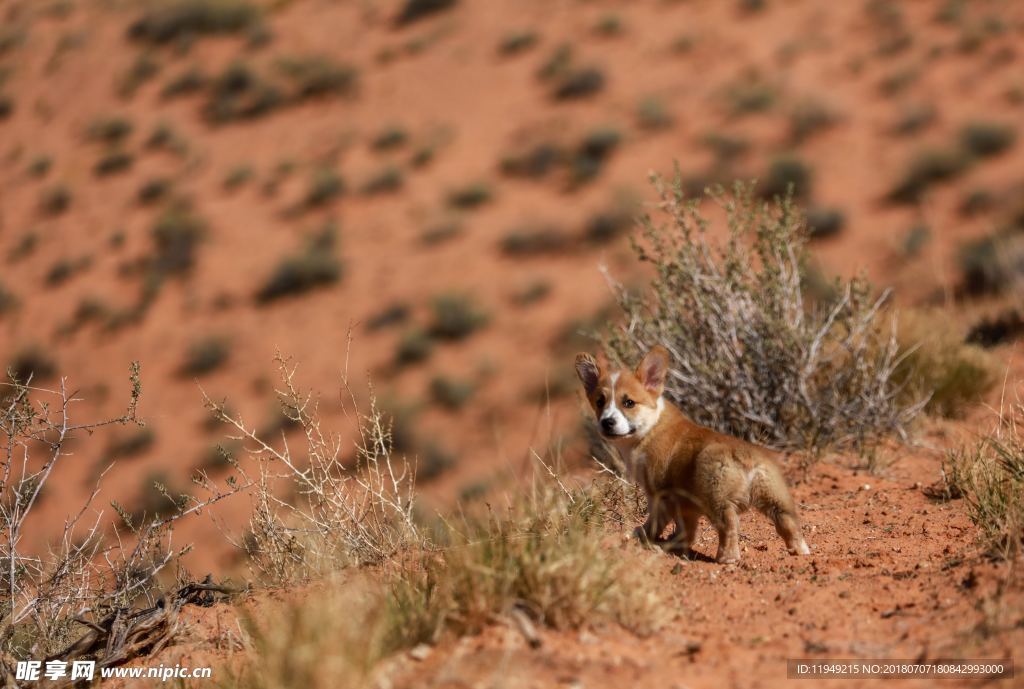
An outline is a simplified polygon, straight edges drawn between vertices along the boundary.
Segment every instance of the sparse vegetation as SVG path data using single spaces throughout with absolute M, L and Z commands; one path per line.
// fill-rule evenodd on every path
M 510 56 L 522 53 L 534 47 L 539 41 L 539 36 L 535 31 L 529 30 L 522 30 L 509 33 L 501 40 L 498 47 L 498 51 L 500 55 Z
M 735 82 L 726 89 L 725 97 L 729 113 L 736 117 L 765 112 L 773 108 L 778 100 L 778 90 L 776 86 L 755 75 L 747 75 L 746 77 Z
M 89 125 L 86 131 L 87 138 L 92 141 L 113 145 L 124 143 L 134 130 L 134 126 L 126 117 L 99 117 Z
M 838 208 L 816 206 L 809 209 L 806 214 L 806 219 L 808 232 L 810 239 L 823 239 L 837 236 L 842 230 L 845 224 L 845 214 Z
M 334 222 L 329 222 L 320 231 L 309 240 L 304 251 L 294 256 L 283 259 L 269 277 L 257 291 L 255 297 L 258 303 L 265 304 L 287 297 L 303 294 L 313 290 L 329 286 L 339 281 L 343 274 L 342 266 L 335 255 L 336 237 L 337 231 Z
M 1002 417 L 997 429 L 986 436 L 975 445 L 950 452 L 944 465 L 944 472 L 950 497 L 963 497 L 972 521 L 980 532 L 980 540 L 989 552 L 1011 562 L 1015 560 L 1024 546 L 1024 440 L 1020 425 L 1024 410 L 1018 406 Z
M 392 193 L 401 190 L 404 184 L 404 177 L 401 169 L 393 165 L 389 165 L 382 168 L 369 178 L 364 184 L 362 188 L 362 193 L 370 195 Z
M 482 182 L 475 182 L 451 191 L 448 195 L 447 202 L 450 207 L 461 209 L 473 209 L 481 206 L 491 201 L 493 197 L 493 193 L 490 186 Z
M 832 109 L 817 99 L 811 98 L 805 98 L 794 105 L 789 115 L 789 134 L 791 142 L 797 145 L 801 144 L 813 136 L 835 125 L 839 118 Z
M 438 338 L 448 340 L 460 340 L 465 338 L 488 323 L 490 319 L 486 313 L 481 310 L 469 296 L 455 293 L 439 295 L 432 301 L 432 322 L 430 328 L 430 334 Z
M 420 242 L 425 245 L 432 246 L 451 240 L 461 235 L 463 231 L 462 225 L 454 221 L 448 221 L 426 227 L 420 235 Z
M 171 190 L 172 186 L 170 179 L 162 177 L 156 177 L 148 180 L 140 187 L 136 195 L 138 202 L 143 205 L 148 205 L 160 201 L 165 200 Z
M 223 124 L 235 120 L 255 118 L 267 114 L 282 104 L 284 96 L 280 88 L 264 79 L 244 63 L 236 62 L 227 66 L 221 74 L 214 78 L 208 90 L 208 95 L 202 111 L 205 118 L 213 124 Z
M 933 185 L 953 179 L 963 173 L 971 163 L 970 158 L 961 149 L 929 148 L 920 151 L 911 159 L 903 175 L 886 196 L 890 201 L 900 203 L 910 203 L 916 201 Z
M 113 149 L 104 153 L 94 166 L 94 173 L 100 177 L 121 173 L 130 169 L 134 163 L 134 155 L 129 152 L 123 150 Z
M 395 20 L 399 26 L 407 25 L 446 10 L 453 8 L 456 4 L 457 0 L 405 0 Z
M 959 134 L 960 144 L 964 151 L 973 156 L 980 158 L 994 156 L 1002 153 L 1012 147 L 1016 139 L 1016 131 L 1010 126 L 996 123 L 984 122 L 972 122 L 967 124 L 961 129 Z
M 207 232 L 207 222 L 196 213 L 188 202 L 181 200 L 176 200 L 171 202 L 157 218 L 152 228 L 151 233 L 154 248 L 149 265 L 151 275 L 157 280 L 165 276 L 183 275 L 190 272 L 195 262 L 196 248 Z
M 649 216 L 641 221 L 645 248 L 638 248 L 640 259 L 653 263 L 658 271 L 649 291 L 637 295 L 620 288 L 617 299 L 626 316 L 626 326 L 609 333 L 609 346 L 622 361 L 633 362 L 653 344 L 667 345 L 674 358 L 667 385 L 668 395 L 699 423 L 774 446 L 819 449 L 835 446 L 869 447 L 886 433 L 903 433 L 924 402 L 903 400 L 894 373 L 899 359 L 896 335 L 880 324 L 880 310 L 888 294 L 877 295 L 862 278 L 837 283 L 835 297 L 825 303 L 813 303 L 804 291 L 807 256 L 800 214 L 787 199 L 775 204 L 754 201 L 750 188 L 737 185 L 732 195 L 714 194 L 728 215 L 729 241 L 720 248 L 712 247 L 706 234 L 707 222 L 696 203 L 684 200 L 679 174 L 670 184 L 656 180 L 669 225 L 660 228 Z
M 975 296 L 987 294 L 998 294 L 1020 285 L 1024 285 L 1024 233 L 1012 229 L 996 233 L 965 244 L 961 249 L 959 259 L 961 278 L 959 288 L 962 293 Z
M 279 61 L 276 65 L 290 83 L 290 99 L 297 102 L 320 97 L 349 94 L 354 90 L 357 76 L 356 70 L 349 66 L 335 63 L 328 57 L 317 55 L 308 55 L 287 58 Z
M 520 257 L 537 255 L 562 253 L 570 248 L 572 244 L 571 238 L 559 226 L 548 224 L 534 224 L 519 227 L 507 233 L 501 240 L 500 247 L 504 255 Z
M 128 32 L 129 37 L 136 40 L 159 44 L 182 40 L 201 35 L 240 33 L 248 29 L 262 18 L 258 6 L 246 0 L 159 0 L 130 25 Z
M 58 184 L 44 189 L 40 196 L 40 209 L 45 215 L 54 216 L 62 214 L 70 207 L 72 200 L 72 195 L 70 190 L 65 184 Z
M 402 147 L 408 142 L 409 138 L 408 132 L 402 127 L 397 125 L 391 125 L 378 132 L 373 138 L 371 142 L 371 149 L 378 151 L 386 151 L 396 149 Z
M 470 399 L 476 391 L 476 386 L 472 381 L 457 379 L 445 376 L 436 376 L 431 379 L 429 389 L 431 398 L 437 403 L 448 410 L 457 410 L 463 407 Z
M 190 378 L 205 375 L 222 367 L 228 362 L 230 354 L 230 343 L 226 338 L 218 336 L 210 336 L 193 341 L 189 346 L 179 370 L 179 375 Z
M 415 364 L 426 360 L 433 351 L 434 341 L 428 333 L 420 329 L 412 329 L 403 334 L 399 340 L 396 348 L 395 357 L 396 364 L 400 366 Z
M 792 155 L 785 155 L 777 158 L 772 161 L 766 173 L 757 186 L 757 193 L 766 200 L 785 197 L 791 193 L 794 199 L 804 200 L 810 197 L 813 172 L 809 165 L 800 158 Z
M 649 131 L 656 131 L 670 128 L 674 123 L 675 119 L 662 99 L 652 96 L 647 96 L 640 101 L 637 108 L 637 121 L 640 128 Z
M 205 72 L 195 65 L 188 68 L 166 83 L 161 92 L 162 99 L 169 99 L 198 93 L 208 86 L 210 81 Z
M 19 349 L 8 363 L 5 371 L 11 380 L 25 385 L 30 381 L 34 384 L 51 380 L 57 373 L 57 363 L 53 358 L 50 353 L 38 344 L 30 344 Z
M 339 174 L 329 167 L 319 167 L 314 172 L 302 202 L 303 209 L 316 209 L 327 205 L 342 195 L 345 190 L 345 184 L 343 179 Z

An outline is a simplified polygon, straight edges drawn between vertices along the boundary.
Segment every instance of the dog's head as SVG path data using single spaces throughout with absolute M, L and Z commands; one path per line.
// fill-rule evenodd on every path
M 661 396 L 669 363 L 669 355 L 666 349 L 656 345 L 644 357 L 635 370 L 621 369 L 612 370 L 603 354 L 596 358 L 588 353 L 577 354 L 575 367 L 596 417 L 602 434 L 609 439 L 641 438 L 653 428 L 661 414 L 664 402 Z

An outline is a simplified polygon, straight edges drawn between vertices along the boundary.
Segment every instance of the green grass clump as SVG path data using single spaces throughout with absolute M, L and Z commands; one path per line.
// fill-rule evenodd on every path
M 94 174 L 98 176 L 103 177 L 128 171 L 134 164 L 134 155 L 128 151 L 114 149 L 104 153 L 94 166 Z
M 321 167 L 315 170 L 301 205 L 306 209 L 313 209 L 325 206 L 340 197 L 345 191 L 345 184 L 343 178 L 331 168 Z
M 449 340 L 462 340 L 486 325 L 490 320 L 488 315 L 477 306 L 469 296 L 460 294 L 451 293 L 438 296 L 432 301 L 432 322 L 430 328 L 430 334 L 437 338 Z
M 971 157 L 959 148 L 929 148 L 920 150 L 910 161 L 903 175 L 888 193 L 887 200 L 896 203 L 911 203 L 916 201 L 933 185 L 951 180 L 964 173 L 971 164 Z
M 430 334 L 420 329 L 414 329 L 408 331 L 401 336 L 396 347 L 395 356 L 395 363 L 399 366 L 415 364 L 426 360 L 431 355 L 434 345 L 434 341 Z
M 213 79 L 208 90 L 207 99 L 202 108 L 202 113 L 206 120 L 214 124 L 222 124 L 237 120 L 253 119 L 267 114 L 283 104 L 285 97 L 281 89 L 276 85 L 266 80 L 244 63 L 234 62 L 226 67 L 223 72 Z
M 327 57 L 319 55 L 308 55 L 284 58 L 277 63 L 277 67 L 290 83 L 290 99 L 300 102 L 309 99 L 335 95 L 346 95 L 354 90 L 358 72 L 350 66 L 336 63 Z
M 41 192 L 39 204 L 40 209 L 45 215 L 54 216 L 62 214 L 70 207 L 72 200 L 72 195 L 70 190 L 66 185 L 58 184 L 53 186 L 48 187 Z
M 1016 131 L 1012 126 L 991 122 L 971 122 L 963 126 L 959 133 L 960 147 L 971 155 L 980 158 L 995 156 L 1004 152 L 1013 146 L 1016 140 Z
M 784 197 L 791 193 L 795 199 L 802 200 L 810 198 L 813 171 L 809 165 L 800 158 L 792 155 L 785 155 L 772 160 L 766 173 L 757 186 L 757 194 L 767 200 Z
M 501 252 L 508 256 L 521 257 L 563 253 L 572 247 L 572 241 L 568 234 L 557 226 L 553 225 L 543 224 L 539 225 L 525 225 L 512 230 L 503 237 L 500 244 Z
M 297 255 L 283 259 L 269 277 L 257 291 L 255 297 L 257 304 L 267 304 L 286 297 L 291 297 L 329 286 L 339 281 L 343 274 L 342 265 L 335 256 L 336 228 L 333 222 L 328 222 L 320 233 L 310 239 L 305 250 Z
M 151 272 L 158 278 L 163 276 L 182 275 L 190 272 L 194 265 L 198 245 L 207 232 L 207 223 L 203 218 L 197 215 L 189 203 L 182 201 L 173 201 L 157 218 L 151 231 L 154 248 L 150 261 Z
M 230 344 L 228 340 L 222 337 L 210 336 L 193 341 L 188 347 L 183 361 L 178 370 L 180 376 L 190 378 L 198 377 L 219 369 L 227 363 L 230 357 Z
M 53 379 L 57 373 L 58 365 L 55 359 L 44 348 L 37 344 L 32 344 L 20 348 L 9 361 L 5 370 L 9 377 L 21 383 L 25 383 L 30 380 L 36 384 Z
M 498 52 L 500 55 L 509 56 L 520 54 L 534 47 L 539 41 L 539 35 L 534 30 L 522 30 L 512 32 L 503 37 L 498 46 Z
M 463 209 L 475 209 L 489 202 L 493 199 L 493 193 L 490 186 L 482 182 L 475 182 L 459 188 L 455 189 L 448 194 L 447 201 L 448 205 L 454 208 Z
M 404 26 L 452 8 L 456 5 L 457 0 L 405 0 L 395 20 L 396 24 L 400 26 Z
M 166 43 L 200 35 L 241 33 L 254 25 L 261 19 L 261 12 L 258 6 L 247 0 L 160 0 L 152 4 L 140 17 L 129 26 L 128 35 L 131 39 L 158 44 Z

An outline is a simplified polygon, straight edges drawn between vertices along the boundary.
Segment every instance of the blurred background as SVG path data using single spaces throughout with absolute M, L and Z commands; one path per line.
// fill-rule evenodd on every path
M 655 197 L 648 175 L 679 170 L 690 195 L 713 184 L 756 179 L 756 193 L 768 199 L 791 188 L 807 214 L 817 282 L 862 271 L 907 308 L 953 307 L 945 324 L 988 346 L 999 346 L 1024 332 L 1013 286 L 1024 271 L 1024 149 L 1018 141 L 1024 106 L 1024 4 L 1010 0 L 635 0 L 152 0 L 0 0 L 0 360 L 16 376 L 50 387 L 64 375 L 83 400 L 80 422 L 118 413 L 127 399 L 129 361 L 142 362 L 144 427 L 104 428 L 69 459 L 40 506 L 58 520 L 112 462 L 103 490 L 137 515 L 168 509 L 154 482 L 185 492 L 196 468 L 217 475 L 240 449 L 203 407 L 201 388 L 271 438 L 294 432 L 275 401 L 275 352 L 295 358 L 298 385 L 316 391 L 324 418 L 347 434 L 340 383 L 346 369 L 358 389 L 371 379 L 381 404 L 393 416 L 396 449 L 417 458 L 421 491 L 436 504 L 485 496 L 499 476 L 531 466 L 531 449 L 572 462 L 586 457 L 572 359 L 617 313 L 601 267 L 627 285 L 643 285 L 644 271 L 628 239 Z

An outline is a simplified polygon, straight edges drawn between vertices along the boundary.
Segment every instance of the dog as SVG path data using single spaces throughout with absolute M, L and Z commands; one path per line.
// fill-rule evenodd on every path
M 577 354 L 575 368 L 598 422 L 600 433 L 618 449 L 629 475 L 646 493 L 649 508 L 647 521 L 634 532 L 642 541 L 663 543 L 689 557 L 698 532 L 700 516 L 706 517 L 718 532 L 717 562 L 724 563 L 739 562 L 739 514 L 753 507 L 771 519 L 791 555 L 806 555 L 811 553 L 803 537 L 795 505 L 778 464 L 773 460 L 771 451 L 694 423 L 662 396 L 671 358 L 665 347 L 655 346 L 646 354 L 635 370 L 611 369 L 602 354 L 600 361 L 588 353 Z M 660 538 L 669 521 L 674 521 L 675 532 L 671 540 Z

